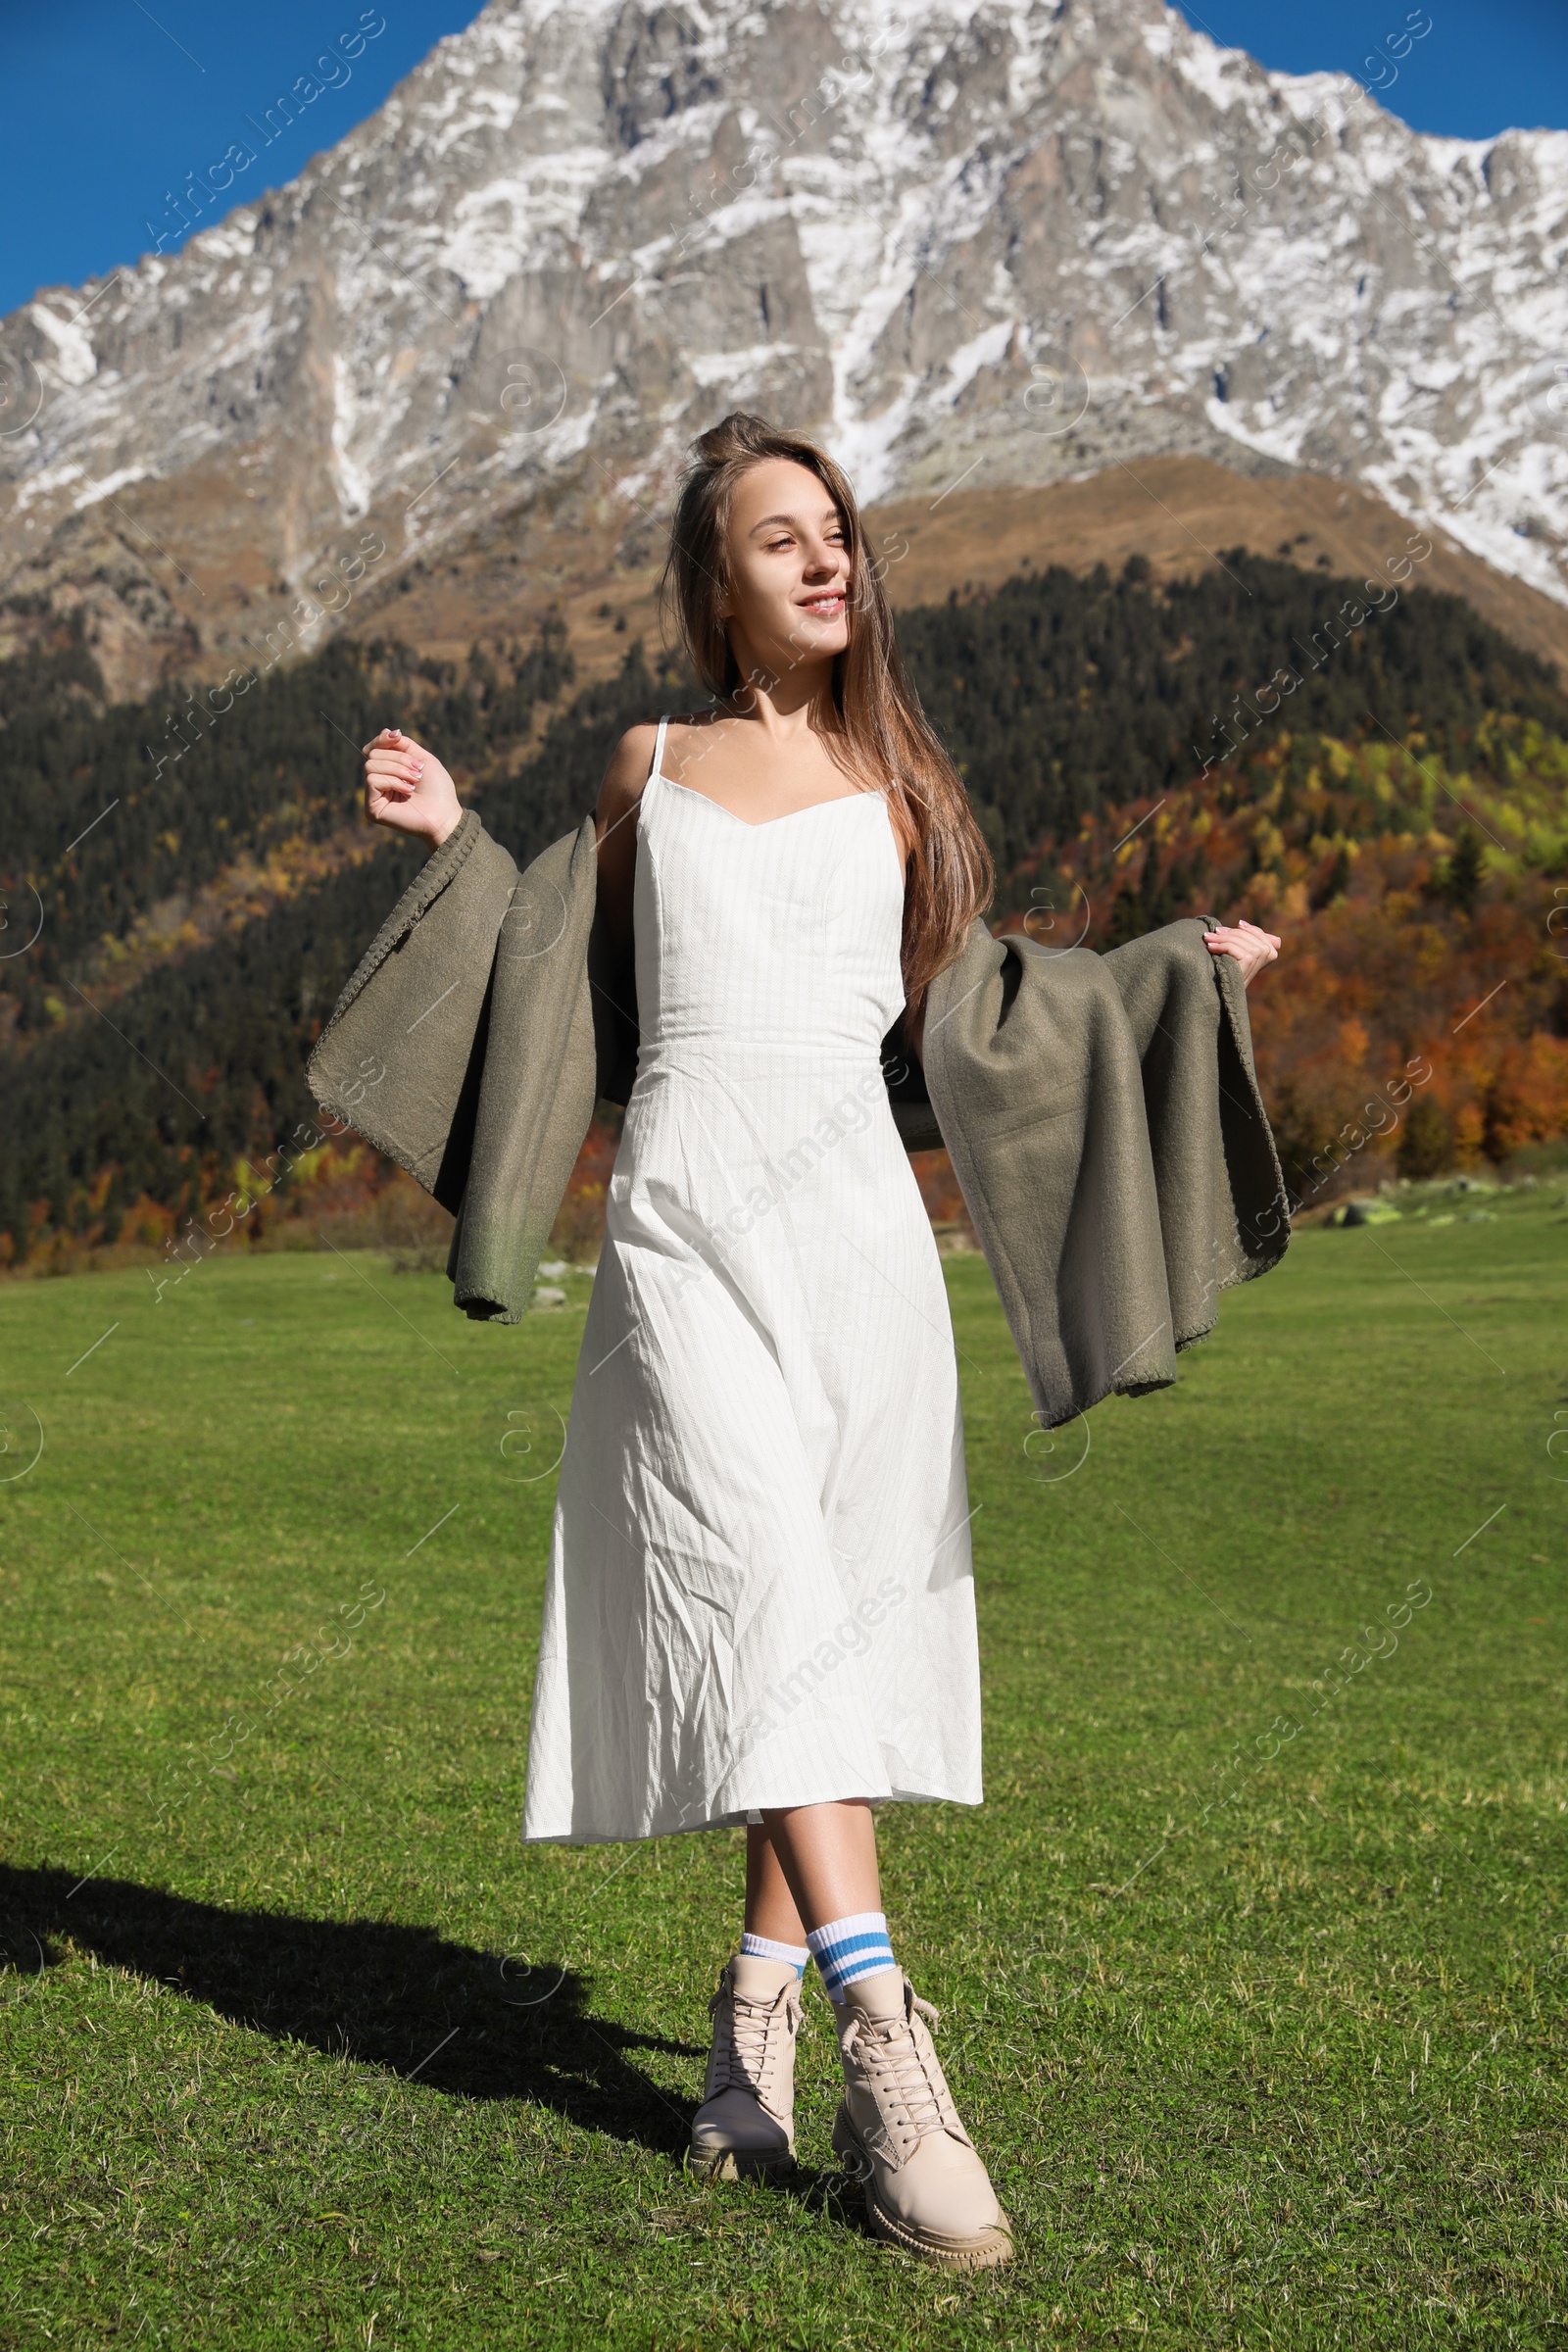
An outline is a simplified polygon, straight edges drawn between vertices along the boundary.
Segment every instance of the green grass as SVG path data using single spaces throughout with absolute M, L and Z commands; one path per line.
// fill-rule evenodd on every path
M 917 2268 L 869 2240 L 828 2146 L 836 2059 L 819 1991 L 802 2052 L 801 2179 L 794 2191 L 693 2186 L 677 2162 L 700 2081 L 710 1985 L 738 1929 L 740 1838 L 728 1832 L 620 1848 L 521 1850 L 516 1838 L 554 1463 L 588 1286 L 513 1332 L 468 1326 L 439 1277 L 393 1276 L 373 1257 L 215 1255 L 159 1299 L 141 1272 L 0 1288 L 11 1482 L 0 1486 L 5 1822 L 0 2343 L 583 2345 L 1561 2345 L 1567 2326 L 1564 1544 L 1568 1431 L 1568 1214 L 1549 1191 L 1491 1199 L 1488 1216 L 1300 1234 L 1279 1271 L 1224 1300 L 1219 1330 L 1161 1396 L 1100 1406 L 1083 1429 L 1041 1440 L 982 1260 L 946 1261 L 961 1348 L 987 1703 L 987 1804 L 883 1813 L 886 1900 L 900 1956 L 946 2015 L 940 2038 L 962 2109 L 1018 2228 L 1017 2267 L 965 2281 Z M 1323 1679 L 1372 1623 L 1382 1651 L 1330 1699 Z

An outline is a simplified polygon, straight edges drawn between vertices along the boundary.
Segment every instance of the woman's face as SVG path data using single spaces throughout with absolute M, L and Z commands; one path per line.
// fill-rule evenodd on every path
M 780 681 L 843 653 L 848 644 L 851 564 L 843 521 L 823 483 L 811 470 L 789 460 L 766 460 L 746 470 L 731 496 L 728 529 L 728 559 L 732 590 L 725 615 L 731 645 L 743 677 L 760 669 Z

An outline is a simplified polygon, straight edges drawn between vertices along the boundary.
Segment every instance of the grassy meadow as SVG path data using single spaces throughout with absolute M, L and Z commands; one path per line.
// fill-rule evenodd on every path
M 801 2176 L 790 2189 L 696 2186 L 678 2163 L 706 2053 L 708 1996 L 740 1924 L 738 1832 L 618 1847 L 521 1849 L 516 1835 L 554 1474 L 590 1277 L 510 1332 L 467 1324 L 440 1275 L 396 1274 L 372 1254 L 214 1255 L 161 1293 L 144 1270 L 1 1286 L 0 1629 L 5 1860 L 0 1883 L 0 2345 L 571 2346 L 1560 2346 L 1568 2335 L 1568 1617 L 1562 1604 L 1568 1477 L 1568 1206 L 1560 1184 L 1485 1196 L 1425 1192 L 1397 1223 L 1299 1233 L 1280 1270 L 1224 1299 L 1217 1335 L 1182 1358 L 1179 1386 L 1042 1438 L 982 1259 L 946 1259 L 962 1364 L 987 1708 L 987 1803 L 883 1813 L 885 1897 L 898 1952 L 944 2016 L 938 2046 L 1019 2235 L 1016 2267 L 965 2280 L 921 2268 L 872 2242 L 827 2144 L 837 2072 L 826 2000 L 811 1987 L 801 2056 Z

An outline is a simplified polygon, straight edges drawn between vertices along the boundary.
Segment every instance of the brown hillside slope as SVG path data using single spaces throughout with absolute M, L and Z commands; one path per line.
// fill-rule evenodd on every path
M 1055 562 L 1081 572 L 1142 553 L 1160 578 L 1200 572 L 1236 544 L 1355 577 L 1389 562 L 1413 536 L 1411 525 L 1369 490 L 1323 474 L 1239 471 L 1210 459 L 1167 455 L 1042 488 L 987 487 L 973 476 L 948 492 L 892 502 L 867 512 L 894 604 L 908 608 Z M 319 595 L 337 615 L 313 642 L 313 650 L 340 630 L 364 640 L 390 633 L 428 656 L 461 660 L 475 639 L 529 639 L 544 612 L 560 607 L 584 682 L 614 670 L 632 637 L 661 641 L 655 595 L 668 514 L 629 502 L 606 479 L 587 520 L 564 524 L 549 499 L 492 516 L 465 543 L 412 562 L 391 551 Z M 61 610 L 82 606 L 89 644 L 116 698 L 154 692 L 160 678 L 220 676 L 236 662 L 264 663 L 288 639 L 282 623 L 295 592 L 262 575 L 251 505 L 196 467 L 178 483 L 174 512 L 187 536 L 220 527 L 220 557 L 201 585 L 161 548 L 122 501 L 123 544 L 103 515 L 83 517 L 75 585 L 55 600 Z M 1487 619 L 1568 673 L 1568 610 L 1434 532 L 1431 553 L 1411 577 L 1465 596 Z M 0 611 L 0 659 L 21 651 L 47 622 L 23 605 Z
M 1039 489 L 960 487 L 945 495 L 895 502 L 867 511 L 869 532 L 886 561 L 889 595 L 900 608 L 942 601 L 953 587 L 994 585 L 1027 567 L 1056 563 L 1084 572 L 1102 561 L 1115 569 L 1133 553 L 1148 556 L 1158 577 L 1185 576 L 1212 567 L 1220 550 L 1238 545 L 1356 577 L 1385 564 L 1422 535 L 1365 488 L 1316 474 L 1247 475 L 1199 457 L 1165 457 Z M 390 630 L 429 654 L 460 660 L 475 637 L 526 635 L 553 602 L 561 607 L 584 681 L 614 669 L 632 636 L 660 641 L 655 596 L 664 518 L 647 518 L 648 562 L 630 567 L 612 560 L 626 523 L 623 503 L 608 495 L 602 532 L 544 531 L 520 514 L 487 526 L 483 539 L 426 570 L 368 584 L 342 624 L 366 637 Z M 1462 595 L 1494 625 L 1568 672 L 1568 610 L 1432 532 L 1432 554 L 1413 567 L 1411 581 Z
M 889 562 L 887 583 L 896 604 L 906 607 L 940 601 L 954 587 L 995 585 L 1025 567 L 1054 563 L 1084 572 L 1101 561 L 1115 569 L 1133 553 L 1146 555 L 1161 579 L 1212 568 L 1221 550 L 1239 545 L 1351 577 L 1378 570 L 1425 536 L 1433 551 L 1409 575 L 1414 583 L 1463 596 L 1495 627 L 1568 673 L 1568 609 L 1486 564 L 1438 531 L 1423 535 L 1375 495 L 1353 484 L 1315 474 L 1244 475 L 1202 458 L 1177 456 L 1114 466 L 1091 477 L 1035 490 L 967 488 L 943 499 L 903 501 L 874 510 L 873 527 Z

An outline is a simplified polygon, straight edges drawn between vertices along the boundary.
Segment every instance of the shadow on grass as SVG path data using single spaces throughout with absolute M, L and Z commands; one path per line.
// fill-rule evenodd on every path
M 234 1911 L 135 1883 L 0 1865 L 0 1984 L 24 1999 L 27 1982 L 63 1962 L 67 1943 L 109 1964 L 160 1982 L 247 2028 L 278 2039 L 296 2039 L 354 2064 L 421 2082 L 448 2096 L 474 2101 L 520 2099 L 551 2108 L 576 2127 L 644 2146 L 680 2163 L 697 2101 L 667 2094 L 627 2058 L 636 2049 L 704 2060 L 707 2047 L 634 2031 L 587 2008 L 588 1983 L 573 1971 L 447 1942 L 432 1929 L 393 1922 L 310 1919 L 262 1910 Z M 778 2189 L 858 2230 L 858 2195 L 840 2173 L 805 2166 Z M 378 2128 L 373 2123 L 343 2128 L 356 2140 Z
M 520 2099 L 551 2107 L 580 2129 L 605 2132 L 674 2157 L 684 2150 L 695 2101 L 667 2096 L 627 2056 L 641 2049 L 702 2060 L 706 2048 L 634 2031 L 589 2010 L 585 1979 L 554 1965 L 531 1965 L 445 1940 L 431 1929 L 393 1922 L 310 1919 L 262 1910 L 231 1911 L 167 1891 L 110 1879 L 79 1880 L 61 1870 L 0 1867 L 0 1971 L 16 1987 L 62 1961 L 65 1941 L 110 1965 L 157 1980 L 256 2033 L 310 2043 L 334 2057 L 422 2082 L 450 2096 L 475 2101 Z

